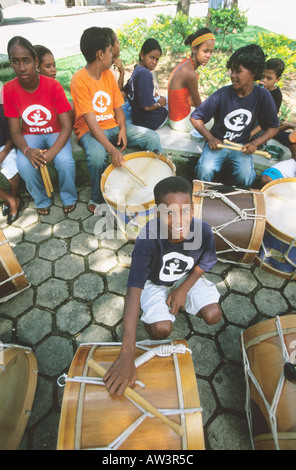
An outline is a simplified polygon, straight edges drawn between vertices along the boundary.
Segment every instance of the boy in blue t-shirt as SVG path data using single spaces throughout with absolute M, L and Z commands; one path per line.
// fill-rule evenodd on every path
M 218 322 L 222 314 L 219 304 L 219 294 L 214 284 L 203 277 L 204 272 L 210 270 L 217 262 L 215 243 L 211 228 L 208 224 L 193 217 L 192 187 L 188 181 L 181 177 L 168 177 L 158 183 L 154 189 L 157 217 L 148 222 L 137 238 L 132 256 L 132 260 L 125 303 L 123 322 L 123 341 L 120 355 L 104 377 L 105 384 L 111 393 L 122 394 L 127 385 L 131 385 L 135 382 L 136 376 L 134 361 L 134 352 L 136 340 L 136 329 L 140 307 L 143 312 L 141 319 L 151 338 L 161 340 L 169 336 L 172 330 L 172 325 L 179 310 L 184 307 L 187 312 L 202 318 L 210 325 Z
M 205 181 L 213 181 L 215 174 L 220 172 L 224 164 L 228 163 L 231 171 L 232 183 L 238 186 L 248 186 L 252 184 L 256 176 L 252 155 L 262 144 L 276 135 L 278 131 L 279 122 L 274 101 L 268 91 L 254 84 L 254 82 L 260 79 L 264 69 L 265 57 L 261 47 L 253 44 L 239 49 L 232 55 L 227 63 L 227 68 L 231 70 L 230 77 L 233 85 L 223 87 L 215 92 L 198 107 L 191 115 L 191 122 L 198 132 L 204 136 L 207 142 L 195 169 L 197 179 Z M 222 144 L 224 139 L 244 145 L 243 152 L 225 148 L 219 149 L 218 145 Z M 251 141 L 251 132 L 257 122 L 264 132 Z M 206 130 L 205 124 L 213 117 L 215 122 L 210 132 Z

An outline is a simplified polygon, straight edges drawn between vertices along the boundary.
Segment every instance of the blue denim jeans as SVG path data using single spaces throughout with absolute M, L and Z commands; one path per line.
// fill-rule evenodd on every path
M 87 159 L 87 164 L 90 176 L 92 189 L 91 196 L 92 201 L 98 204 L 104 202 L 100 187 L 101 177 L 107 165 L 108 154 L 105 148 L 97 139 L 93 137 L 92 133 L 89 131 L 80 138 L 80 143 L 83 147 L 86 153 Z M 135 149 L 146 150 L 157 153 L 161 153 L 161 146 L 159 137 L 156 132 L 146 128 L 129 124 L 127 126 L 127 136 L 128 146 Z M 119 127 L 115 127 L 104 131 L 104 133 L 110 142 L 115 146 L 117 146 L 117 139 L 119 131 Z
M 60 196 L 63 205 L 73 205 L 77 200 L 77 195 L 75 183 L 75 163 L 72 154 L 71 140 L 69 139 L 65 145 L 53 159 L 53 163 L 58 175 L 59 182 Z M 29 159 L 19 150 L 17 152 L 17 165 L 19 173 L 25 182 L 26 186 L 34 201 L 36 208 L 44 208 L 50 206 L 50 200 L 46 193 L 40 171 L 34 168 Z M 58 137 L 59 133 L 45 134 L 23 135 L 29 147 L 34 148 L 47 149 L 51 147 Z
M 241 152 L 228 149 L 215 150 L 211 150 L 208 144 L 206 144 L 195 168 L 195 175 L 197 179 L 210 182 L 214 180 L 215 173 L 219 173 L 224 163 L 228 162 L 232 172 L 233 184 L 239 186 L 248 186 L 252 184 L 255 179 L 256 175 L 254 168 L 253 156 L 244 154 Z

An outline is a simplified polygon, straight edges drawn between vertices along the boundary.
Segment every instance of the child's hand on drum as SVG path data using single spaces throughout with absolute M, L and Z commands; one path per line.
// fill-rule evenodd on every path
M 132 387 L 136 380 L 136 369 L 134 364 L 133 355 L 132 359 L 124 358 L 119 355 L 119 356 L 114 362 L 106 374 L 103 379 L 107 388 L 110 394 L 124 395 L 123 394 L 127 386 Z
M 123 166 L 125 162 L 124 158 L 122 154 L 119 150 L 114 147 L 114 148 L 110 153 L 111 160 L 113 165 L 116 167 L 123 167 Z

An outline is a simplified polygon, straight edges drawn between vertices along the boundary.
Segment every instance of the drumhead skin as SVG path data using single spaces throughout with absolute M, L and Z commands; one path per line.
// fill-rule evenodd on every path
M 215 240 L 217 257 L 234 262 L 247 264 L 252 262 L 259 251 L 265 229 L 265 205 L 264 198 L 261 192 L 256 190 L 248 191 L 235 190 L 230 188 L 224 194 L 229 201 L 240 211 L 244 211 L 248 218 L 244 219 L 236 213 L 237 212 L 220 197 L 203 196 L 204 192 L 211 191 L 214 185 L 215 191 L 219 193 L 220 184 L 208 183 L 197 180 L 193 180 L 193 189 L 194 216 L 208 223 L 212 228 Z
M 20 443 L 28 421 L 32 407 L 36 388 L 38 372 L 36 359 L 34 354 L 30 348 L 22 348 L 18 346 L 13 346 L 9 347 L 0 348 L 0 443 L 0 450 L 14 450 L 18 449 Z
M 261 189 L 265 199 L 266 209 L 266 230 L 262 242 L 261 248 L 255 259 L 256 264 L 266 271 L 279 277 L 294 280 L 296 279 L 296 222 L 295 211 L 296 189 L 296 178 L 284 178 L 272 181 Z
M 154 217 L 154 209 L 155 205 L 153 189 L 156 184 L 164 178 L 176 175 L 175 166 L 169 158 L 163 155 L 159 155 L 152 152 L 144 152 L 142 151 L 129 154 L 124 156 L 127 166 L 146 183 L 144 185 L 125 169 L 120 167 L 116 167 L 112 164 L 108 166 L 101 178 L 101 189 L 104 199 L 115 217 L 120 229 L 128 239 L 135 240 L 141 230 L 150 219 Z
M 242 335 L 242 346 L 246 352 L 251 372 L 254 376 L 262 393 L 270 406 L 277 396 L 277 388 L 284 370 L 285 360 L 278 329 L 275 318 L 257 324 L 244 331 Z M 291 450 L 296 450 L 296 381 L 291 381 L 284 378 L 283 385 L 280 390 L 279 400 L 276 409 L 276 417 L 277 437 L 280 449 Z M 258 389 L 250 377 L 245 364 L 245 370 L 250 389 L 250 396 L 246 404 L 252 416 L 252 425 L 249 430 L 253 437 L 255 450 L 271 450 L 277 448 L 273 437 L 269 411 Z M 290 363 L 296 364 L 296 314 L 291 314 L 279 317 L 282 332 Z
M 184 427 L 184 435 L 180 438 L 169 425 L 156 417 L 144 417 L 143 421 L 114 448 L 121 450 L 127 450 L 204 449 L 204 440 L 201 411 L 194 369 L 190 352 L 176 353 L 167 357 L 154 357 L 137 368 L 137 378 L 147 387 L 143 389 L 136 385 L 134 389 L 155 407 L 160 410 L 167 409 L 173 411 L 166 416 Z M 58 450 L 101 448 L 113 450 L 113 443 L 139 419 L 143 416 L 143 412 L 133 403 L 124 396 L 110 395 L 105 386 L 66 381 L 59 429 Z M 88 359 L 93 359 L 107 370 L 120 353 L 120 344 L 107 345 L 85 344 L 80 346 L 75 355 L 68 374 L 68 379 L 78 376 L 93 377 L 97 375 L 87 367 Z M 195 408 L 200 409 L 192 413 L 173 413 L 179 408 L 184 409 Z M 141 356 L 145 351 L 136 346 L 136 357 Z M 175 341 L 171 344 L 183 344 L 187 346 L 186 341 Z

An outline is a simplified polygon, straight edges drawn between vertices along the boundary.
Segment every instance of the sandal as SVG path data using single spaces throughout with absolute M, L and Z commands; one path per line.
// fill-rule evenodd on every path
M 72 205 L 64 205 L 63 208 L 64 213 L 67 214 L 73 212 L 76 208 L 76 203 Z
M 39 215 L 41 215 L 45 216 L 49 215 L 50 211 L 50 207 L 45 207 L 47 208 L 37 208 L 37 211 Z
M 99 210 L 100 204 L 98 203 L 96 203 L 91 200 L 90 200 L 87 207 L 88 211 L 92 213 L 92 214 L 96 214 Z
M 3 216 L 7 216 L 8 215 L 10 210 L 10 206 L 6 203 L 3 203 L 2 208 L 2 214 Z

